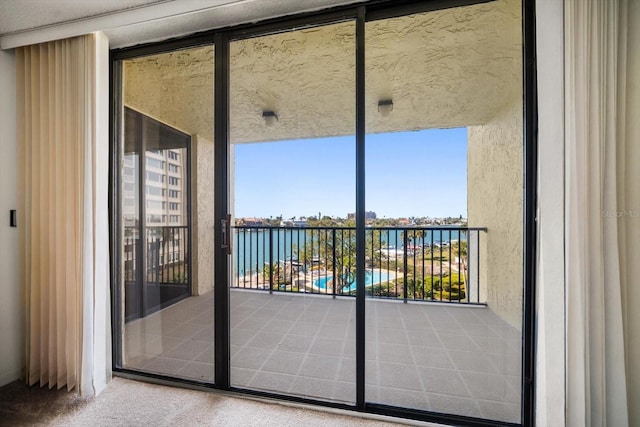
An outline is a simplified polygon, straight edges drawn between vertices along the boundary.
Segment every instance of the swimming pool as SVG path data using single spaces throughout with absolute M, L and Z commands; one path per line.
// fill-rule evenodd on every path
M 365 287 L 369 287 L 373 285 L 385 282 L 393 279 L 397 276 L 392 272 L 379 270 L 379 269 L 372 270 L 365 270 Z M 315 280 L 314 285 L 320 289 L 325 290 L 328 282 L 332 279 L 332 276 L 326 276 Z M 342 292 L 350 292 L 356 290 L 356 284 L 355 282 L 348 286 L 343 287 Z

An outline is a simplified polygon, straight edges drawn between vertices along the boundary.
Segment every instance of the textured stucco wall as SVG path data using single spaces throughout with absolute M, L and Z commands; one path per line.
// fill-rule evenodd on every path
M 214 61 L 214 46 L 206 46 L 123 61 L 123 88 L 124 104 L 164 123 L 187 133 L 200 135 L 209 140 L 213 141 L 213 119 L 214 90 L 213 83 Z
M 192 251 L 193 294 L 201 295 L 214 289 L 214 214 L 214 145 L 211 141 L 194 134 L 192 141 L 191 161 L 192 169 L 191 181 L 192 187 Z
M 513 102 L 511 106 L 483 126 L 468 127 L 468 225 L 476 227 L 484 227 L 488 229 L 480 244 L 480 272 L 481 298 L 485 297 L 489 307 L 515 327 L 521 330 L 523 272 L 522 268 L 523 240 L 523 137 L 522 106 L 521 102 Z
M 520 29 L 520 0 L 499 0 L 489 3 L 367 23 L 366 30 L 367 85 L 366 90 L 367 131 L 373 133 L 477 125 L 485 123 L 505 108 L 520 90 L 520 80 L 514 79 L 513 58 L 521 56 Z M 355 27 L 353 21 L 338 24 L 237 41 L 231 43 L 231 105 L 230 118 L 232 143 L 253 142 L 355 134 Z M 213 140 L 213 47 L 209 46 L 125 61 L 125 104 L 172 126 Z M 393 113 L 381 118 L 377 110 L 378 100 L 393 98 Z M 263 110 L 274 110 L 280 118 L 273 126 L 266 126 L 261 114 Z
M 520 30 L 521 5 L 519 0 L 501 0 L 483 4 L 366 23 L 366 64 L 367 130 L 372 133 L 436 128 L 463 127 L 485 123 L 507 106 L 520 90 L 520 82 L 514 74 L 513 58 L 521 55 Z M 392 115 L 378 119 L 377 100 L 391 97 L 394 103 Z

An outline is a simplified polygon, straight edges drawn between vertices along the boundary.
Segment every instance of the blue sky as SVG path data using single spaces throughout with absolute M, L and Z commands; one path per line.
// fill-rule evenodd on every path
M 315 215 L 346 217 L 347 213 L 355 211 L 355 136 L 235 145 L 235 217 L 274 217 L 281 215 L 286 218 Z M 467 160 L 467 128 L 452 129 L 441 129 L 368 135 L 366 141 L 366 209 L 375 211 L 379 218 L 466 216 Z

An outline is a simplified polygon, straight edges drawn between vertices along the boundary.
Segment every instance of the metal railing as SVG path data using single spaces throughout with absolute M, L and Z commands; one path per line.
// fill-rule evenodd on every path
M 146 236 L 146 251 L 141 251 L 139 247 L 138 227 L 125 227 L 124 244 L 124 275 L 125 281 L 137 281 L 137 269 L 141 267 L 137 257 L 144 256 L 146 268 L 146 282 L 151 283 L 189 285 L 189 249 L 188 226 L 146 226 L 145 230 Z
M 406 301 L 428 301 L 479 304 L 485 303 L 480 294 L 480 248 L 481 236 L 487 229 L 455 226 L 437 227 L 367 227 L 365 254 L 366 261 L 365 286 L 367 297 L 398 299 Z M 285 292 L 323 294 L 334 296 L 356 296 L 356 250 L 355 227 L 321 227 L 233 226 L 233 278 L 231 286 L 236 288 L 265 290 L 271 292 Z

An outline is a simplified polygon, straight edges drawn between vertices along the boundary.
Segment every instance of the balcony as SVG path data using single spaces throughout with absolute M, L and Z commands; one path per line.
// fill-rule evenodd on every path
M 480 258 L 478 241 L 486 237 L 486 230 L 461 227 L 409 227 L 405 228 L 371 228 L 367 230 L 367 270 L 387 273 L 368 283 L 366 309 L 366 397 L 368 401 L 444 413 L 452 413 L 517 423 L 520 415 L 520 400 L 521 333 L 483 303 L 479 283 L 473 279 Z M 349 227 L 235 227 L 234 281 L 231 285 L 231 380 L 233 386 L 353 404 L 355 397 L 355 305 L 349 247 L 355 232 Z M 213 292 L 188 298 L 145 317 L 125 324 L 124 359 L 125 367 L 207 382 L 214 380 L 214 356 Z

